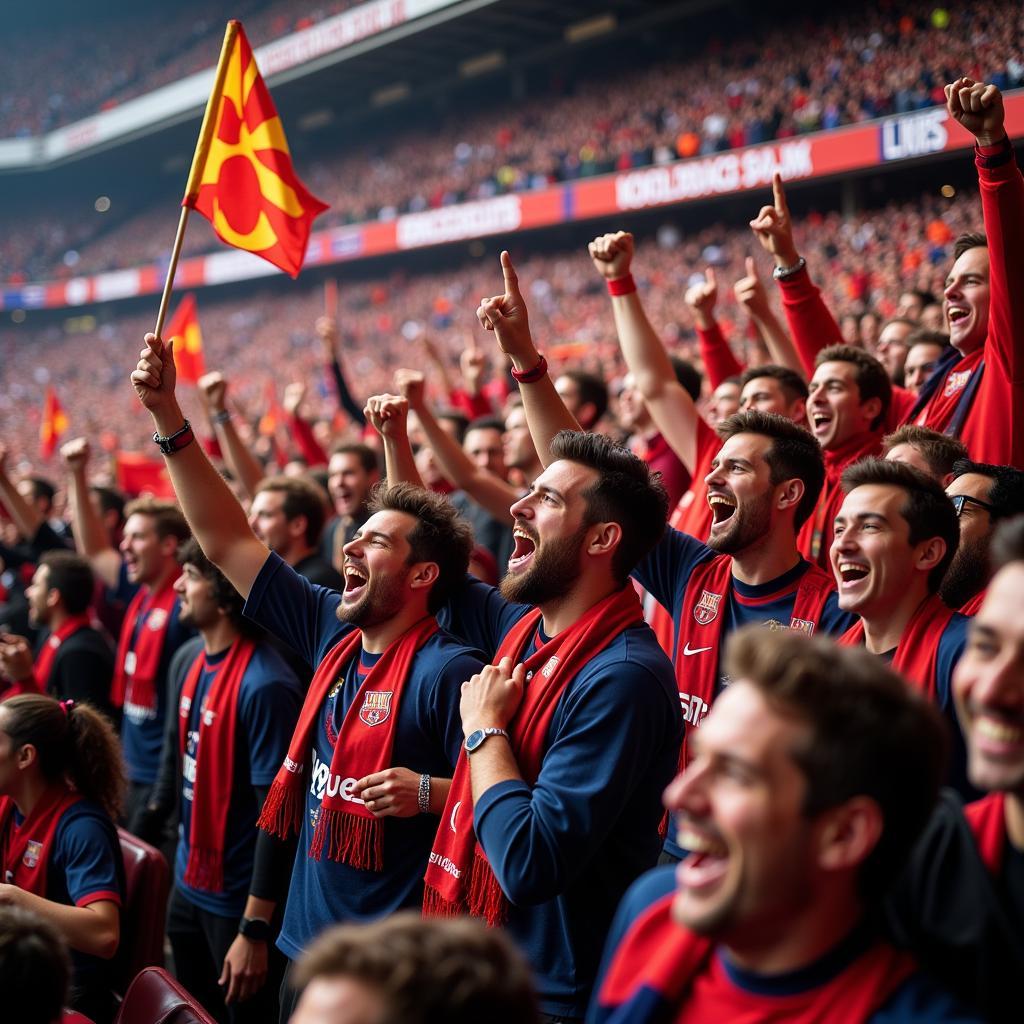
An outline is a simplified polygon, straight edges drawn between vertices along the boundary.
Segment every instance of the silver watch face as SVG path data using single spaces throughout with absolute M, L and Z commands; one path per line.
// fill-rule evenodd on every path
M 484 730 L 476 730 L 469 735 L 465 741 L 465 748 L 468 752 L 472 752 L 479 747 L 486 738 L 486 734 Z

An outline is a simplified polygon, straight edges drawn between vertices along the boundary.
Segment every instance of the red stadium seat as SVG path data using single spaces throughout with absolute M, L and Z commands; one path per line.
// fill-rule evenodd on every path
M 170 883 L 170 872 L 166 862 L 158 850 L 120 827 L 118 832 L 125 868 L 125 895 L 121 923 L 121 940 L 118 955 L 115 989 L 121 995 L 143 967 L 162 967 L 164 960 L 163 946 L 167 903 Z
M 146 967 L 131 982 L 116 1018 L 114 1024 L 216 1024 L 215 1020 L 200 1006 L 186 990 L 161 967 Z

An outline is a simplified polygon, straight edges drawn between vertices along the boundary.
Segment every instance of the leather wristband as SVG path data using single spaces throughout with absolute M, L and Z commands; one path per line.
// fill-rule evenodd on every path
M 621 296 L 635 292 L 637 289 L 634 278 L 630 273 L 620 278 L 607 280 L 607 287 L 608 291 L 611 296 Z
M 165 437 L 154 431 L 153 440 L 164 455 L 170 456 L 185 448 L 194 441 L 194 434 L 190 422 L 186 419 L 183 426 L 177 431 Z
M 537 382 L 548 372 L 548 364 L 545 357 L 541 354 L 536 365 L 527 371 L 519 371 L 514 368 L 510 371 L 513 379 L 522 384 L 528 384 Z

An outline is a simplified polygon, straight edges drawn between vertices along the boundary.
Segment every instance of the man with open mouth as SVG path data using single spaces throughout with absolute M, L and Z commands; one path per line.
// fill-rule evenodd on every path
M 890 669 L 864 653 L 790 631 L 768 634 L 751 626 L 730 639 L 726 659 L 733 681 L 696 737 L 696 757 L 664 794 L 688 857 L 673 871 L 660 867 L 636 884 L 624 900 L 608 940 L 607 968 L 587 1018 L 591 1024 L 785 1020 L 845 1022 L 975 1020 L 919 970 L 912 956 L 887 943 L 876 920 L 883 894 L 899 872 L 934 806 L 943 770 L 944 738 L 940 717 Z
M 881 459 L 866 459 L 847 470 L 843 477 L 844 502 L 836 518 L 831 557 L 841 608 L 858 616 L 860 620 L 838 640 L 842 645 L 864 645 L 870 652 L 888 661 L 946 714 L 957 740 L 952 761 L 952 783 L 963 786 L 963 755 L 952 697 L 951 674 L 964 649 L 969 619 L 947 607 L 939 595 L 939 588 L 958 547 L 959 529 L 953 504 L 937 482 L 907 465 Z
M 915 950 L 924 966 L 984 1013 L 985 1019 L 1008 1024 L 1020 1017 L 1019 982 L 1024 966 L 1024 744 L 1024 517 L 1001 524 L 993 539 L 991 561 L 998 570 L 969 629 L 968 644 L 953 676 L 953 691 L 968 750 L 968 775 L 973 786 L 989 795 L 963 808 L 953 795 L 944 795 L 890 903 L 890 918 L 901 941 Z
M 377 493 L 367 518 L 343 548 L 344 592 L 314 586 L 252 534 L 244 511 L 194 439 L 175 398 L 173 348 L 151 334 L 132 378 L 138 397 L 153 417 L 173 486 L 203 552 L 246 600 L 244 614 L 280 637 L 316 669 L 285 758 L 269 790 L 259 821 L 260 828 L 284 840 L 297 833 L 299 842 L 277 945 L 292 962 L 321 930 L 339 920 L 376 918 L 422 904 L 423 874 L 462 742 L 458 711 L 460 685 L 482 667 L 478 656 L 438 627 L 435 614 L 452 586 L 464 579 L 472 545 L 470 530 L 444 498 L 407 484 Z M 281 995 L 281 1021 L 288 1021 L 296 999 L 286 976 Z

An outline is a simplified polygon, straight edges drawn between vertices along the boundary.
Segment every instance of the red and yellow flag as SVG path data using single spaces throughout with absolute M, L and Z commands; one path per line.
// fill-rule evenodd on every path
M 193 294 L 188 294 L 183 299 L 163 333 L 165 340 L 175 339 L 174 356 L 178 378 L 183 381 L 194 384 L 206 373 L 202 337 L 198 319 L 196 301 Z
M 68 419 L 60 403 L 53 387 L 47 387 L 45 395 L 43 411 L 40 427 L 40 436 L 41 452 L 44 459 L 48 459 L 52 457 L 59 439 L 68 429 Z
M 284 130 L 268 90 L 258 70 L 251 48 L 240 23 L 233 21 L 228 24 L 225 45 L 182 205 L 195 209 L 209 220 L 218 236 L 229 245 L 255 253 L 296 278 L 303 262 L 313 219 L 328 207 L 306 189 L 294 171 Z

